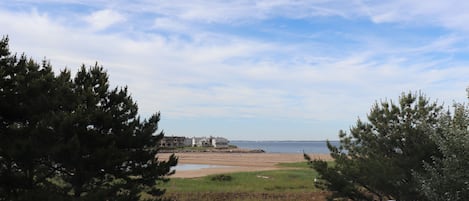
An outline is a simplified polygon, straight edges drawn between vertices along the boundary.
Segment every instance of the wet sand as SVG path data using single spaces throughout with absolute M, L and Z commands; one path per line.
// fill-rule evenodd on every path
M 238 172 L 259 171 L 270 170 L 287 169 L 284 167 L 278 167 L 277 163 L 306 162 L 302 154 L 265 153 L 197 153 L 178 153 L 174 154 L 179 158 L 178 164 L 197 164 L 216 165 L 220 165 L 224 167 L 205 168 L 196 170 L 179 170 L 173 175 L 170 177 L 179 178 L 189 178 L 200 177 L 208 175 L 215 174 Z M 331 157 L 327 154 L 308 154 L 314 159 L 331 160 Z M 165 161 L 170 155 L 169 153 L 158 153 L 158 158 Z

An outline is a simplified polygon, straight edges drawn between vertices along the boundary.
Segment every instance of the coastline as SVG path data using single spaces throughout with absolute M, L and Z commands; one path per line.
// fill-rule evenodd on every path
M 272 170 L 287 169 L 289 168 L 276 166 L 280 163 L 306 162 L 302 154 L 294 153 L 260 153 L 238 152 L 178 152 L 180 153 L 173 153 L 179 158 L 178 165 L 191 164 L 218 165 L 224 167 L 205 168 L 194 170 L 178 170 L 175 174 L 170 176 L 173 178 L 189 178 L 200 177 L 215 174 L 238 172 L 244 172 L 259 171 Z M 310 153 L 310 157 L 314 159 L 332 160 L 329 154 L 320 154 Z M 159 153 L 157 157 L 161 160 L 167 160 L 172 153 Z
M 214 148 L 206 147 L 208 148 L 200 149 L 174 149 L 162 149 L 158 152 L 161 153 L 208 153 L 206 152 L 213 153 L 265 153 L 265 151 L 261 149 L 252 149 L 232 148 Z

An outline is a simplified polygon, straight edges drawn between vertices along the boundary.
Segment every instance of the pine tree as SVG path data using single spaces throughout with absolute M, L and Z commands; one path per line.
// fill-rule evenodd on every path
M 130 96 L 126 87 L 109 89 L 108 74 L 98 65 L 88 69 L 83 66 L 72 80 L 70 71 L 64 70 L 55 76 L 50 65 L 45 61 L 40 65 L 22 55 L 18 60 L 17 55 L 11 55 L 8 48 L 8 38 L 4 37 L 0 43 L 0 200 L 138 200 L 141 193 L 152 195 L 156 199 L 165 192 L 156 185 L 167 180 L 167 176 L 174 172 L 170 169 L 177 164 L 177 158 L 173 155 L 166 161 L 159 161 L 157 157 L 158 143 L 163 136 L 162 132 L 155 134 L 160 116 L 159 112 L 144 120 L 139 119 L 137 105 Z
M 454 110 L 452 113 L 448 111 L 440 120 L 442 126 L 439 132 L 435 132 L 431 134 L 431 139 L 437 144 L 438 148 L 442 153 L 442 157 L 433 157 L 433 161 L 424 163 L 424 171 L 420 172 L 415 172 L 415 176 L 419 182 L 422 191 L 428 200 L 441 201 L 460 201 L 467 200 L 469 196 L 469 129 L 469 109 L 466 105 L 458 103 L 454 105 Z
M 126 200 L 136 200 L 141 190 L 156 196 L 164 193 L 154 187 L 158 180 L 164 181 L 163 176 L 170 174 L 170 168 L 176 165 L 177 159 L 172 156 L 168 162 L 158 162 L 155 157 L 157 150 L 156 144 L 164 134 L 154 135 L 160 115 L 155 114 L 147 120 L 141 121 L 137 114 L 137 106 L 128 94 L 127 88 L 109 90 L 108 76 L 102 67 L 96 66 L 88 70 L 83 66 L 76 76 L 73 83 L 73 91 L 76 96 L 75 105 L 61 119 L 60 131 L 62 144 L 54 158 L 62 167 L 64 175 L 62 179 L 70 189 L 64 189 L 64 192 L 73 192 L 75 197 L 85 200 L 94 200 L 96 195 L 102 195 L 111 200 L 121 199 Z
M 339 134 L 341 144 L 337 147 L 333 146 L 328 142 L 328 146 L 332 156 L 335 160 L 335 165 L 328 165 L 325 161 L 315 160 L 311 161 L 309 157 L 305 156 L 319 173 L 322 179 L 317 186 L 333 191 L 332 198 L 348 198 L 354 200 L 386 200 L 390 199 L 401 200 L 425 200 L 416 181 L 413 176 L 412 172 L 423 172 L 423 161 L 431 162 L 433 157 L 441 156 L 435 144 L 430 138 L 430 133 L 437 132 L 440 127 L 439 120 L 441 113 L 441 106 L 430 102 L 425 96 L 408 93 L 401 96 L 397 105 L 390 101 L 384 101 L 374 105 L 368 117 L 368 123 L 358 120 L 356 125 L 350 129 L 350 134 L 342 131 Z
M 0 200 L 17 200 L 33 198 L 37 198 L 46 190 L 42 188 L 48 183 L 46 179 L 54 172 L 51 161 L 47 159 L 54 141 L 52 131 L 48 123 L 48 119 L 58 110 L 55 104 L 58 93 L 55 87 L 58 84 L 49 64 L 43 62 L 42 66 L 27 58 L 23 54 L 18 59 L 16 55 L 11 55 L 8 49 L 8 38 L 4 37 L 0 42 L 0 181 Z

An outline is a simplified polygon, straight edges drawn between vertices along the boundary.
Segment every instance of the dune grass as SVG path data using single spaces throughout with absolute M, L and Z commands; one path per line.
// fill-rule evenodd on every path
M 169 193 L 165 194 L 165 199 L 169 201 L 259 201 L 263 200 L 274 201 L 318 201 L 327 200 L 326 196 L 330 193 L 322 191 L 318 191 L 316 192 L 269 192 L 265 193 L 249 192 L 238 192 L 240 193 L 232 192 L 205 192 L 173 193 Z
M 302 168 L 306 169 L 311 167 L 309 166 L 308 162 L 304 161 L 305 162 L 301 162 L 285 163 L 280 163 L 276 165 L 280 167 L 297 168 Z
M 282 163 L 277 166 L 284 167 L 288 169 L 279 170 L 250 172 L 243 172 L 213 175 L 197 178 L 173 178 L 167 183 L 160 186 L 166 189 L 165 197 L 170 200 L 187 201 L 201 200 L 208 201 L 223 200 L 227 201 L 234 200 L 238 201 L 277 200 L 324 200 L 327 193 L 316 189 L 313 182 L 317 176 L 317 172 L 310 168 L 306 162 L 299 162 L 297 163 Z
M 306 163 L 292 163 L 278 164 L 282 167 L 291 167 L 296 169 L 274 170 L 270 171 L 248 172 L 243 172 L 224 174 L 226 177 L 230 177 L 230 180 L 217 179 L 213 180 L 212 178 L 218 175 L 212 175 L 199 178 L 174 178 L 162 186 L 168 193 L 173 192 L 308 192 L 315 191 L 313 181 L 317 174 L 314 170 L 309 167 Z

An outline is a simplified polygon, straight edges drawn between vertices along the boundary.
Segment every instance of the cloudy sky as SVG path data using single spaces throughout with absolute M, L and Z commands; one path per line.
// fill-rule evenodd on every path
M 24 53 L 38 61 L 47 58 L 57 71 L 66 68 L 76 71 L 82 64 L 89 66 L 97 62 L 109 72 L 112 86 L 127 86 L 139 106 L 140 113 L 144 118 L 159 110 L 163 116 L 159 126 L 168 135 L 202 136 L 207 135 L 224 136 L 230 139 L 257 140 L 313 140 L 336 139 L 339 129 L 348 129 L 358 118 L 365 119 L 371 105 L 377 100 L 396 99 L 402 92 L 421 91 L 434 100 L 449 106 L 455 101 L 466 101 L 465 89 L 469 83 L 469 2 L 430 0 L 424 1 L 300 0 L 172 0 L 9 0 L 0 2 L 0 35 L 9 35 L 11 52 Z

